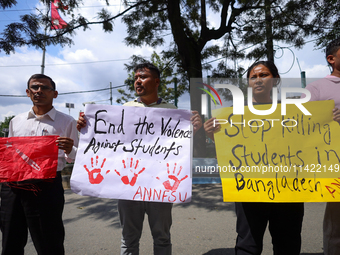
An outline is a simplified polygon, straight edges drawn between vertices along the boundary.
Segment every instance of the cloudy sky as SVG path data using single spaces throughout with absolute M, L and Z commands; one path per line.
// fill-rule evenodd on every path
M 47 47 L 45 67 L 45 74 L 51 76 L 56 82 L 59 93 L 75 92 L 109 88 L 111 82 L 113 87 L 123 85 L 128 73 L 124 68 L 124 64 L 129 62 L 129 58 L 134 54 L 150 57 L 153 51 L 160 52 L 161 48 L 144 47 L 140 48 L 126 46 L 123 41 L 126 35 L 126 26 L 116 19 L 113 33 L 104 33 L 99 25 L 93 26 L 85 32 L 79 29 L 73 39 L 75 44 L 70 47 Z M 42 51 L 32 48 L 24 47 L 16 49 L 15 54 L 7 55 L 0 51 L 0 95 L 24 95 L 28 78 L 33 74 L 41 72 Z M 325 60 L 323 51 L 314 49 L 314 43 L 310 42 L 301 50 L 290 48 L 293 52 L 286 50 L 277 53 L 276 63 L 281 73 L 283 78 L 300 78 L 300 70 L 296 60 L 298 59 L 301 69 L 305 71 L 308 78 L 322 78 L 330 72 Z M 78 94 L 61 95 L 53 102 L 56 109 L 68 114 L 70 109 L 65 108 L 65 103 L 73 103 L 76 107 L 69 112 L 75 119 L 83 108 L 83 102 L 94 102 L 104 104 L 109 104 L 109 89 L 104 91 Z M 27 111 L 31 108 L 31 100 L 27 97 L 14 97 L 0 96 L 0 122 L 6 117 Z M 37 0 L 23 0 L 15 7 L 8 10 L 0 10 L 0 29 L 10 22 L 19 21 L 19 16 L 27 13 L 29 9 L 43 8 Z M 90 20 L 94 19 L 97 13 L 106 2 L 102 0 L 83 0 L 84 6 L 78 10 Z M 189 95 L 179 97 L 179 108 L 188 109 L 189 105 Z M 118 1 L 110 1 L 113 5 L 109 10 L 115 15 L 123 8 Z M 118 95 L 117 90 L 113 89 L 113 103 Z M 215 17 L 210 15 L 210 22 L 213 26 Z M 204 72 L 205 77 L 210 73 Z M 216 19 L 216 28 L 219 21 Z

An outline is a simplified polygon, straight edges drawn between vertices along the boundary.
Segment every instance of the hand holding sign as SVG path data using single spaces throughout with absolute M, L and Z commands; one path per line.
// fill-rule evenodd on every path
M 57 141 L 56 139 L 56 143 L 58 147 L 58 148 L 62 150 L 67 154 L 71 153 L 74 143 L 73 139 L 66 137 L 58 137 Z
M 214 133 L 220 130 L 221 129 L 221 125 L 218 122 L 215 117 L 213 117 L 206 121 L 205 121 L 204 125 L 204 129 L 205 131 L 207 136 L 213 141 L 214 141 Z
M 136 182 L 138 175 L 142 173 L 145 169 L 146 168 L 142 168 L 137 174 L 135 171 L 138 166 L 139 161 L 137 159 L 133 170 L 133 158 L 131 158 L 130 161 L 130 172 L 134 174 L 133 175 L 130 182 L 128 175 L 125 175 L 121 177 L 122 182 L 126 185 L 129 184 L 132 186 L 134 186 Z M 124 171 L 127 167 L 125 161 L 126 160 L 122 160 L 123 165 L 124 167 Z M 115 172 L 120 176 L 121 176 L 120 171 L 119 173 L 116 169 Z
M 340 124 L 340 109 L 336 108 L 334 108 L 333 111 L 333 120 L 336 121 Z
M 202 120 L 198 112 L 199 111 L 192 111 L 192 115 L 190 120 L 193 126 L 193 133 L 195 134 L 202 126 Z

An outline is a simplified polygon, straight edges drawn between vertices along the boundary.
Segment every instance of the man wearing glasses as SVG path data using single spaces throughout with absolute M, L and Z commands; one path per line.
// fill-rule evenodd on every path
M 64 204 L 64 191 L 62 186 L 61 171 L 67 162 L 72 162 L 75 158 L 78 141 L 78 134 L 76 128 L 76 123 L 73 118 L 56 110 L 53 106 L 53 99 L 58 97 L 54 81 L 48 76 L 41 74 L 35 74 L 29 78 L 27 85 L 26 93 L 33 103 L 32 109 L 28 112 L 20 114 L 11 120 L 9 128 L 9 137 L 32 136 L 58 135 L 56 142 L 59 149 L 57 173 L 55 179 L 26 181 L 20 182 L 2 184 L 1 191 L 0 223 L 2 234 L 2 255 L 15 255 L 24 254 L 24 248 L 27 242 L 28 228 L 36 250 L 38 255 L 58 255 L 65 254 L 63 245 L 65 233 L 62 219 L 62 215 Z

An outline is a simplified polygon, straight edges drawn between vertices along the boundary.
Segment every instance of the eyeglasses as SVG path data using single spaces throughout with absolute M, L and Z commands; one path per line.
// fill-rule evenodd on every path
M 28 88 L 33 92 L 37 92 L 39 89 L 39 87 L 41 91 L 53 91 L 55 90 L 51 87 L 43 85 L 32 85 Z

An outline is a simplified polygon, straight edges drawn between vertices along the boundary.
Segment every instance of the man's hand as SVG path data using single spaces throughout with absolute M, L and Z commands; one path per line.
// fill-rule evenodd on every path
M 218 131 L 219 131 L 221 127 L 219 123 L 217 122 L 215 117 L 212 118 L 208 120 L 204 123 L 204 129 L 206 133 L 206 134 L 210 139 L 214 141 L 214 136 L 213 134 Z
M 65 137 L 58 137 L 56 141 L 57 145 L 59 149 L 64 150 L 65 153 L 68 154 L 72 151 L 73 146 L 74 142 L 71 138 Z
M 198 112 L 199 111 L 192 111 L 192 115 L 193 114 L 190 119 L 193 126 L 193 130 L 194 136 L 195 134 L 202 126 L 202 120 Z
M 79 117 L 77 121 L 77 125 L 76 127 L 79 132 L 80 132 L 81 128 L 84 128 L 86 125 L 86 119 L 84 118 L 85 114 L 83 112 L 79 114 Z
M 340 125 L 340 109 L 336 108 L 334 108 L 333 111 L 333 120 L 337 121 Z

